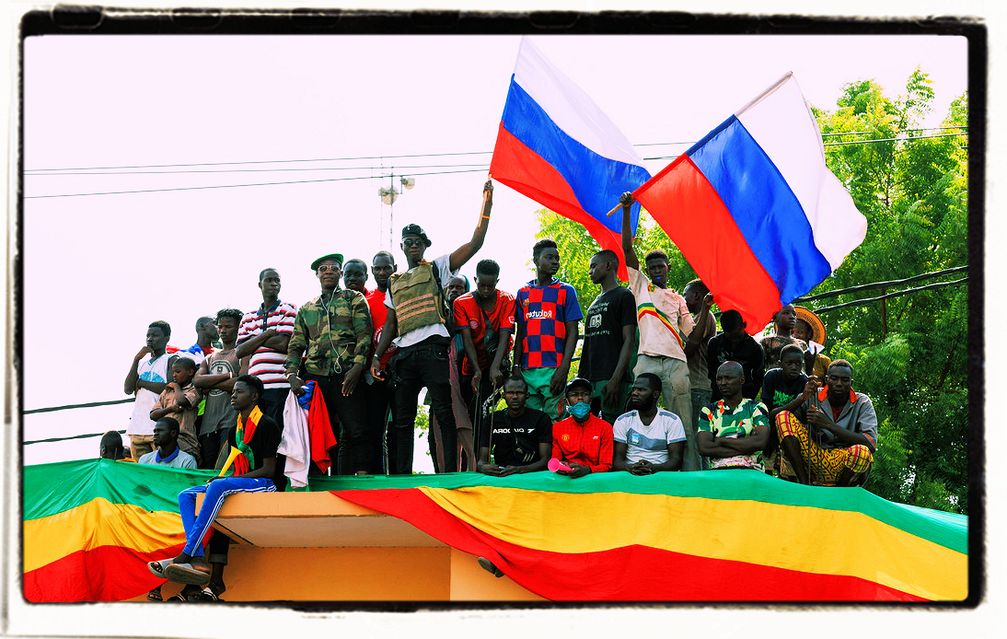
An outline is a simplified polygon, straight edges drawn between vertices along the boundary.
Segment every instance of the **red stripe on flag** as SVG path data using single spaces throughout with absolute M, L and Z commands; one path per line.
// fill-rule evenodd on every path
M 809 573 L 737 561 L 706 558 L 636 545 L 597 552 L 563 553 L 530 549 L 497 539 L 452 516 L 417 489 L 333 490 L 338 497 L 356 504 L 400 518 L 454 548 L 489 559 L 514 581 L 534 593 L 552 600 L 583 601 L 925 601 L 912 595 L 856 577 Z
M 569 184 L 553 166 L 505 129 L 501 122 L 489 172 L 493 179 L 536 201 L 549 209 L 582 225 L 602 248 L 614 251 L 618 257 L 622 255 L 621 234 L 613 232 L 584 210 Z M 623 259 L 620 263 L 617 275 L 623 281 L 628 281 L 628 273 Z M 616 215 L 622 215 L 620 210 Z
M 140 596 L 166 581 L 154 576 L 146 567 L 147 562 L 174 557 L 180 553 L 184 544 L 174 546 L 149 553 L 142 553 L 122 546 L 103 546 L 71 553 L 53 562 L 24 574 L 23 579 L 24 596 L 27 601 L 35 603 L 52 602 L 121 601 Z
M 752 251 L 725 205 L 707 179 L 687 155 L 682 155 L 657 175 L 634 192 L 634 196 L 653 217 L 678 248 L 697 274 L 714 294 L 716 302 L 721 310 L 737 309 L 747 324 L 748 333 L 754 334 L 761 331 L 781 305 L 780 292 Z

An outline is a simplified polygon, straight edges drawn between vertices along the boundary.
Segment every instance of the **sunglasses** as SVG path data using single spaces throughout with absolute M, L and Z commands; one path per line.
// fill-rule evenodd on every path
M 401 244 L 405 247 L 409 247 L 420 246 L 424 245 L 423 240 L 419 239 L 403 239 Z

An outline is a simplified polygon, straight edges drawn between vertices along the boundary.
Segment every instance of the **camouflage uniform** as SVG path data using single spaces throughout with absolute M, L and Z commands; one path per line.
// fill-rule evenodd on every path
M 359 470 L 366 470 L 371 454 L 371 438 L 367 433 L 366 402 L 363 387 L 365 383 L 362 374 L 351 396 L 342 395 L 342 385 L 346 374 L 356 363 L 366 367 L 371 341 L 372 323 L 368 305 L 362 293 L 346 289 L 336 289 L 306 303 L 298 309 L 288 346 L 285 367 L 288 374 L 297 373 L 304 353 L 305 380 L 316 380 L 318 391 L 322 393 L 331 421 L 338 417 L 339 429 L 337 436 L 339 443 L 337 466 L 339 474 L 351 474 Z
M 336 289 L 304 304 L 297 312 L 293 331 L 288 344 L 285 368 L 288 375 L 298 371 L 302 354 L 306 351 L 304 366 L 307 373 L 317 376 L 335 376 L 345 373 L 355 364 L 367 365 L 370 345 L 373 329 L 368 305 L 363 295 L 358 292 L 346 289 Z

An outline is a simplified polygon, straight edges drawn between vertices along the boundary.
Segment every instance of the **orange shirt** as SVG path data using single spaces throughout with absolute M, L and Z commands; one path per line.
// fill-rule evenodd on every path
M 605 472 L 610 471 L 613 463 L 614 443 L 612 426 L 606 421 L 592 414 L 581 425 L 571 416 L 552 425 L 552 457 L 568 463 L 572 462 L 590 467 L 592 472 Z

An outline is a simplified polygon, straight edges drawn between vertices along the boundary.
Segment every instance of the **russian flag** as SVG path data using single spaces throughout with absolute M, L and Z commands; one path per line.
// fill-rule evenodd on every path
M 633 194 L 636 199 L 648 210 L 712 292 L 720 309 L 738 309 L 752 333 L 760 331 L 781 306 L 804 294 L 824 280 L 865 237 L 867 223 L 838 179 L 826 167 L 820 131 L 795 79 L 789 73 L 768 90 L 717 127 Z
M 551 64 L 527 38 L 523 38 L 508 93 L 490 167 L 491 177 L 556 212 L 583 225 L 603 249 L 610 249 L 621 255 L 621 209 L 611 216 L 606 215 L 624 191 L 633 191 L 651 177 L 627 139 L 583 91 Z M 631 210 L 631 227 L 635 234 L 640 208 L 635 204 Z M 625 264 L 620 263 L 619 278 L 628 279 Z

